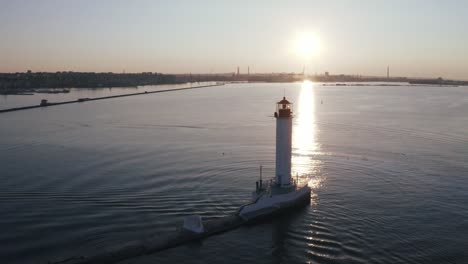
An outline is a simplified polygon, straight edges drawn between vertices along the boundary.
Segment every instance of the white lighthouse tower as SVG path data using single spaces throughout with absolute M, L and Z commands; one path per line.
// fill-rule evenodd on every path
M 256 182 L 256 190 L 252 194 L 252 198 L 251 202 L 241 207 L 238 211 L 238 215 L 243 219 L 248 221 L 268 216 L 287 209 L 291 209 L 296 207 L 305 205 L 310 203 L 311 188 L 306 183 L 300 186 L 298 182 L 294 182 L 291 177 L 292 124 L 292 103 L 287 100 L 284 96 L 281 101 L 277 102 L 275 115 L 276 121 L 276 164 L 275 177 L 264 184 L 260 172 L 260 180 Z
M 292 105 L 284 96 L 283 99 L 277 103 L 275 115 L 276 121 L 276 184 L 282 187 L 289 187 L 291 184 L 291 168 L 292 134 Z

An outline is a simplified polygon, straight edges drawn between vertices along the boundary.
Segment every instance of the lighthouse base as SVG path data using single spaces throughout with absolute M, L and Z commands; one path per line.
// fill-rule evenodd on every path
M 299 206 L 310 204 L 311 189 L 308 185 L 283 193 L 278 193 L 265 191 L 258 194 L 255 200 L 251 203 L 243 206 L 239 209 L 238 214 L 243 220 L 250 221 L 256 220 L 262 218 Z

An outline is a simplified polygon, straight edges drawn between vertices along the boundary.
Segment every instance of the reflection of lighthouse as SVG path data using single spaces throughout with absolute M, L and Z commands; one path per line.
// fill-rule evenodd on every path
M 289 186 L 291 183 L 291 166 L 292 124 L 292 103 L 291 103 L 283 97 L 281 101 L 277 103 L 277 112 L 275 113 L 276 121 L 276 183 L 281 186 Z

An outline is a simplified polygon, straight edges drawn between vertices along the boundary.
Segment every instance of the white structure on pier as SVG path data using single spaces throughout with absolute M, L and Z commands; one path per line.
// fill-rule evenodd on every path
M 292 140 L 292 105 L 284 96 L 283 99 L 277 103 L 277 112 L 275 112 L 276 124 L 276 182 L 278 185 L 286 187 L 291 185 L 291 162 Z
M 274 180 L 268 181 L 264 184 L 261 175 L 259 181 L 256 182 L 256 190 L 253 194 L 251 203 L 244 205 L 239 209 L 238 214 L 243 219 L 248 221 L 274 214 L 286 209 L 292 208 L 310 203 L 311 188 L 306 184 L 303 186 L 299 187 L 297 182 L 293 181 L 291 175 L 292 128 L 292 114 L 293 112 L 292 103 L 284 98 L 276 104 L 276 111 L 274 115 L 276 119 L 276 167 Z

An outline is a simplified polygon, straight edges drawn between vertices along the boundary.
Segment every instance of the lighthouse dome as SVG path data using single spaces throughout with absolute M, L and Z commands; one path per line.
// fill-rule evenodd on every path
M 288 100 L 287 101 L 285 97 L 283 97 L 283 99 L 276 104 L 291 104 Z

